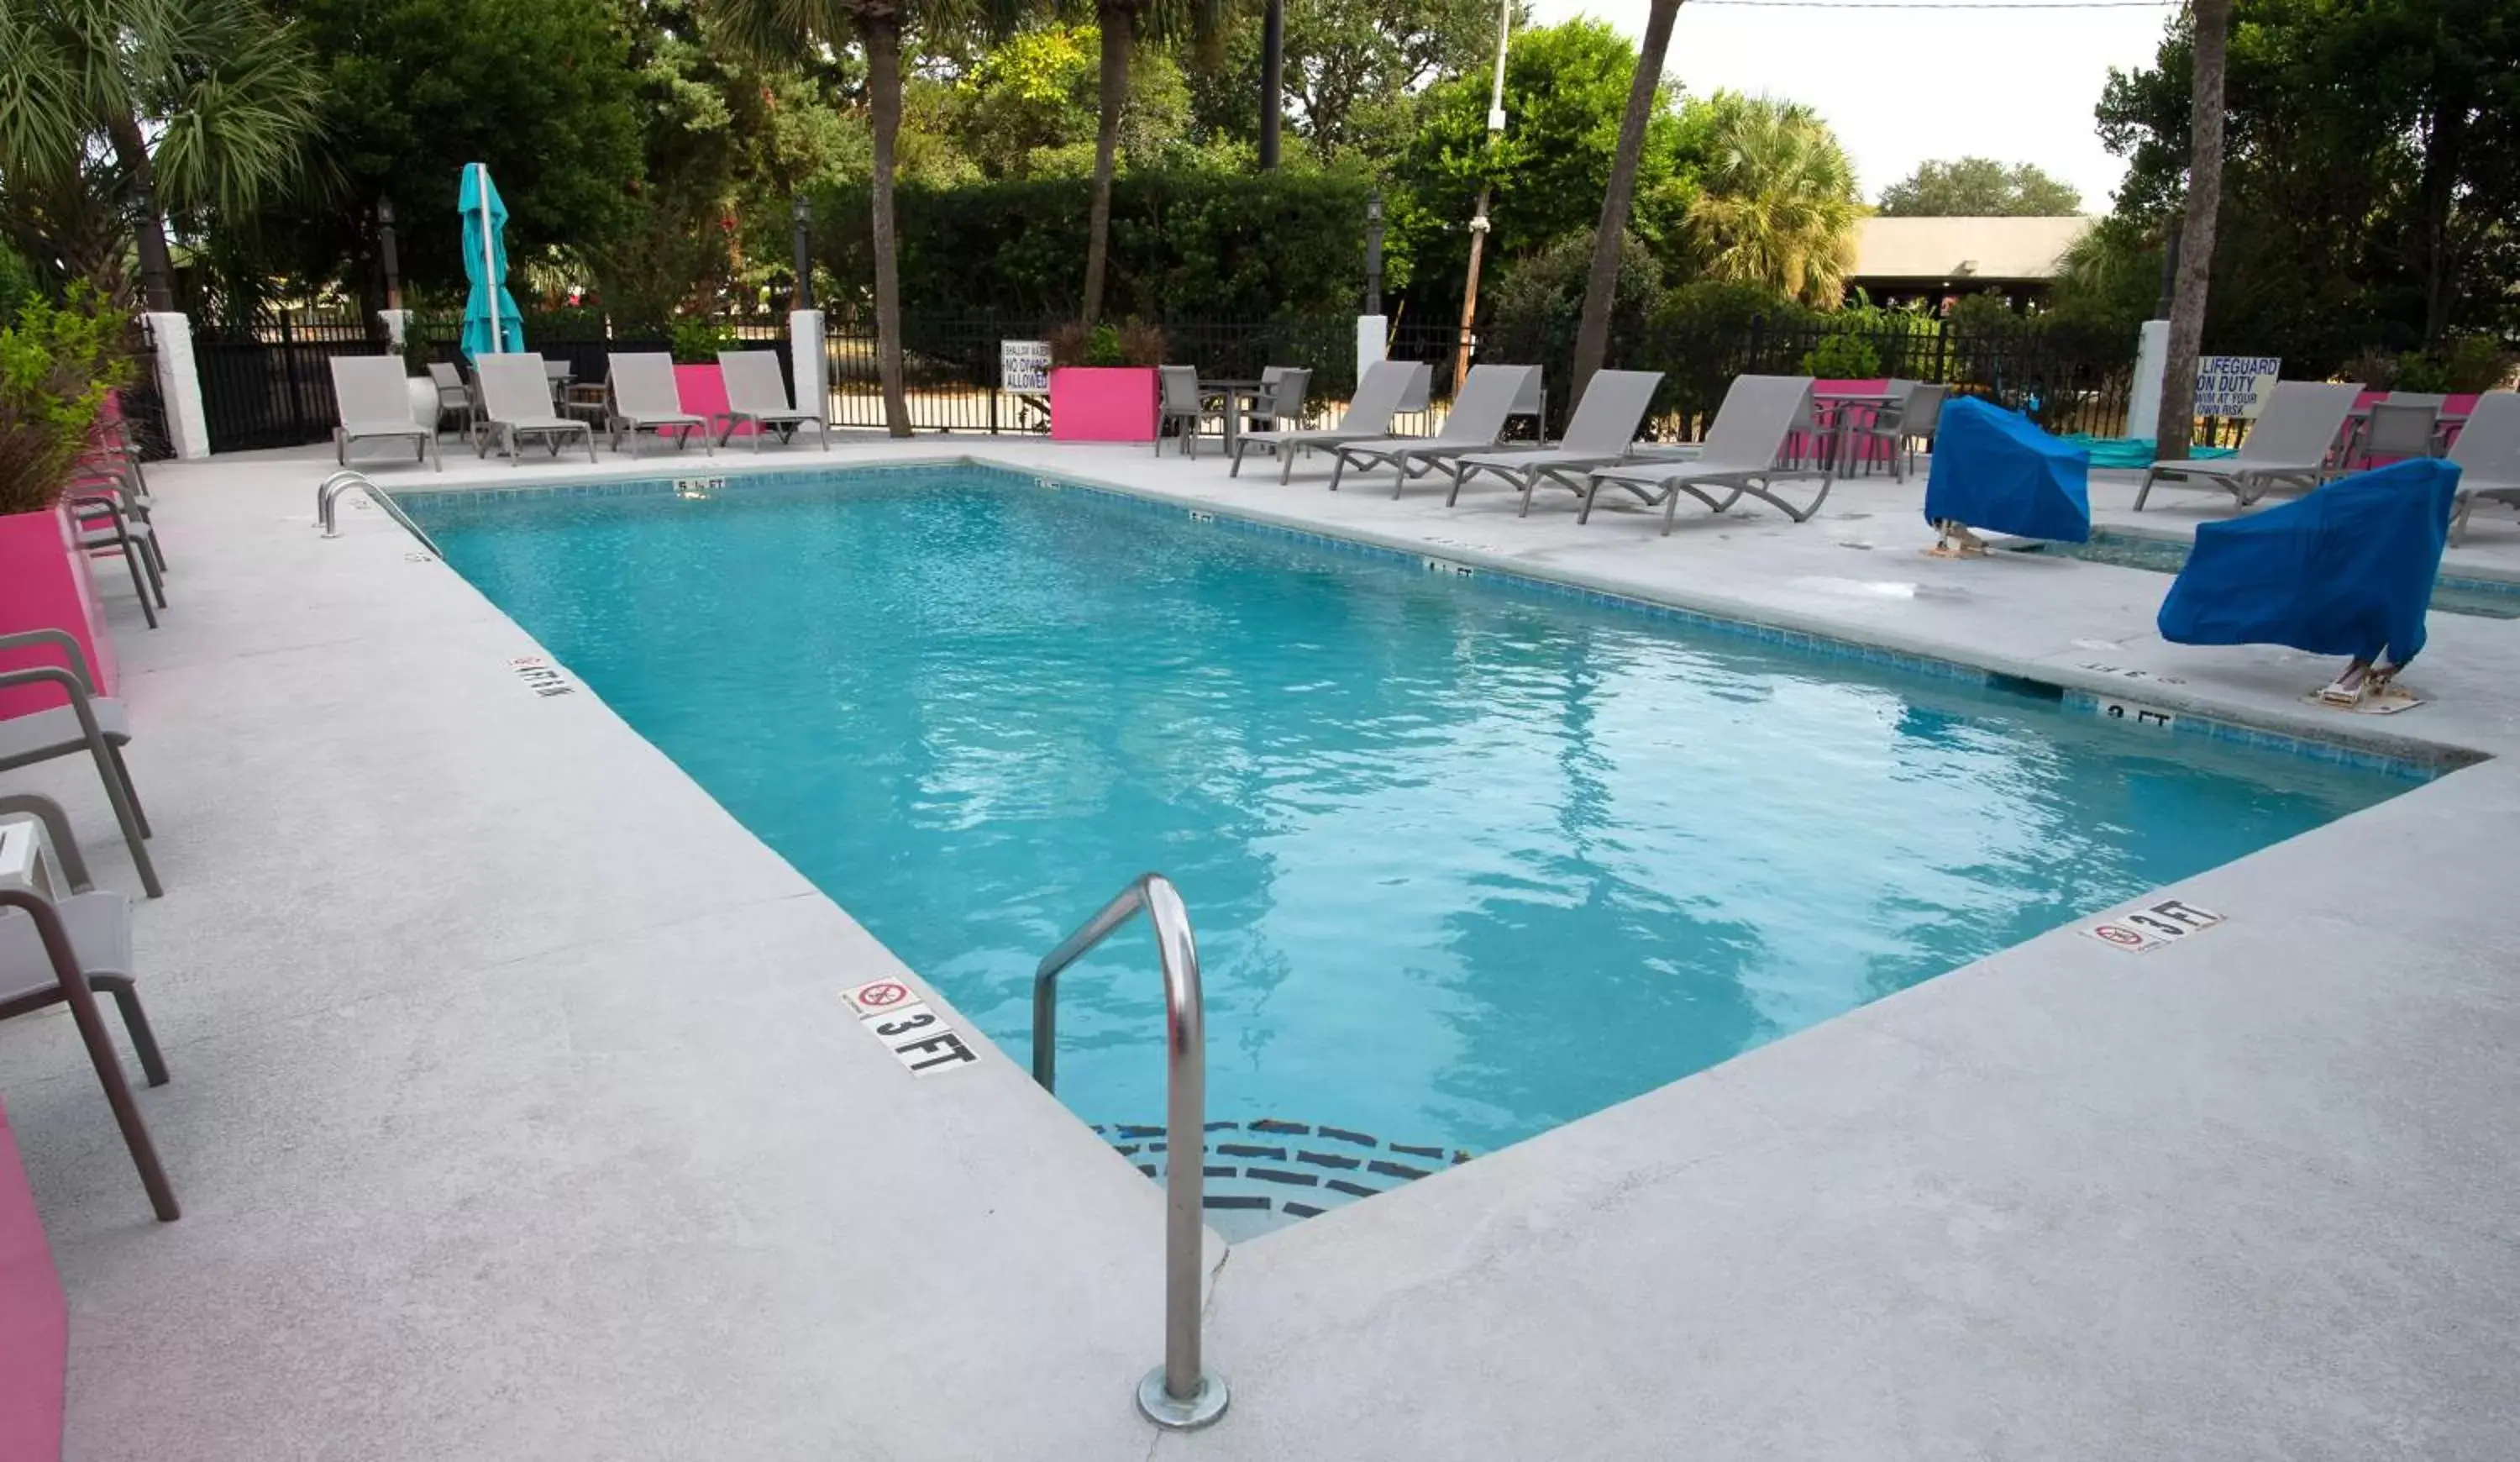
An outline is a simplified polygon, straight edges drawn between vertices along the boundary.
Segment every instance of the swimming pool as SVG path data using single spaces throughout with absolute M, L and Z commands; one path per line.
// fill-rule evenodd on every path
M 2191 547 L 2186 541 L 2095 526 L 2088 543 L 2027 542 L 2004 545 L 2007 551 L 2064 557 L 2176 575 L 2185 564 Z M 2473 617 L 2520 619 L 2520 582 L 2443 573 L 2437 577 L 2429 605 L 2434 611 Z
M 1035 962 L 1132 876 L 1155 868 L 1179 884 L 1197 927 L 1209 1003 L 1210 1116 L 1271 1142 L 1293 1127 L 1333 1155 L 1351 1138 L 1438 1161 L 1513 1142 L 2406 789 L 2407 777 L 2103 721 L 2049 697 L 1785 646 L 1493 577 L 1431 573 L 1418 564 L 980 468 L 797 473 L 708 489 L 406 496 L 450 562 L 742 820 L 937 986 L 1021 1065 Z M 1141 925 L 1068 974 L 1062 987 L 1060 1097 L 1117 1138 L 1161 1120 L 1163 1073 L 1153 954 Z

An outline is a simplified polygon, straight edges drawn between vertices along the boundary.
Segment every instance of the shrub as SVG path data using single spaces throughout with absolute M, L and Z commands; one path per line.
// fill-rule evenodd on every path
M 1819 378 L 1840 380 L 1868 380 L 1880 375 L 1880 353 L 1870 340 L 1855 334 L 1839 333 L 1826 336 L 1802 356 L 1803 373 Z
M 91 289 L 77 285 L 62 307 L 34 300 L 22 304 L 16 323 L 0 332 L 0 515 L 43 510 L 58 501 L 109 393 L 123 382 L 129 365 L 123 343 L 130 321 Z
M 1562 397 L 1572 384 L 1569 375 L 1595 246 L 1590 232 L 1561 240 L 1516 265 L 1491 296 L 1491 319 L 1481 352 L 1483 358 L 1544 365 L 1544 379 L 1561 384 L 1553 395 Z M 1664 297 L 1660 264 L 1634 235 L 1623 238 L 1613 299 L 1606 365 L 1621 368 Z
M 1159 328 L 1135 320 L 1120 324 L 1102 322 L 1090 327 L 1075 321 L 1056 327 L 1048 334 L 1054 364 L 1061 366 L 1103 367 L 1151 367 L 1164 363 L 1167 338 Z
M 677 320 L 670 324 L 668 331 L 672 357 L 677 363 L 698 364 L 715 364 L 720 351 L 735 349 L 739 341 L 732 330 L 712 320 Z

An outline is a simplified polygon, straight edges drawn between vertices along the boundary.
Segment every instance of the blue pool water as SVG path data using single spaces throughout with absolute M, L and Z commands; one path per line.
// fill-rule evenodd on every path
M 1392 1142 L 1487 1151 L 1622 1100 L 2066 922 L 2389 797 L 2408 781 L 2185 736 L 2146 735 L 2032 696 L 1797 650 L 1486 578 L 1466 578 L 1000 474 L 961 468 L 742 478 L 713 495 L 422 496 L 414 507 L 452 564 L 732 811 L 941 989 L 1020 1064 L 1033 965 L 1068 930 L 1141 870 L 1170 874 L 1192 911 L 1207 971 L 1212 1117 L 1326 1123 Z M 1063 989 L 1060 1095 L 1095 1122 L 1154 1123 L 1163 1112 L 1157 977 L 1142 926 L 1071 973 Z

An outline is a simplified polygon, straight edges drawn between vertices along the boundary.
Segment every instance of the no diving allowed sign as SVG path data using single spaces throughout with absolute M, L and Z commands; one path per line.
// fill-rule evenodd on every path
M 845 1001 L 867 1030 L 876 1036 L 914 1074 L 926 1075 L 977 1063 L 977 1052 L 904 982 L 886 979 L 870 982 L 843 992 Z
M 2223 922 L 2225 917 L 2173 898 L 2137 909 L 2092 921 L 2079 927 L 2082 933 L 2115 948 L 2140 953 L 2175 943 Z

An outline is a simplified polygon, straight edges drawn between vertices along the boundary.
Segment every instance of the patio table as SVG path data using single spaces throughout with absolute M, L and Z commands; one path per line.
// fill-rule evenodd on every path
M 1225 402 L 1223 435 L 1224 451 L 1231 457 L 1240 435 L 1242 416 L 1246 403 L 1257 398 L 1266 388 L 1259 380 L 1228 378 L 1202 378 L 1197 386 L 1202 403 L 1210 397 L 1220 397 Z
M 1850 452 L 1849 416 L 1860 409 L 1875 417 L 1881 409 L 1904 398 L 1905 393 L 1871 389 L 1819 389 L 1814 390 L 1816 435 L 1831 444 L 1843 456 Z M 1852 462 L 1842 460 L 1838 463 L 1839 471 L 1849 470 Z

